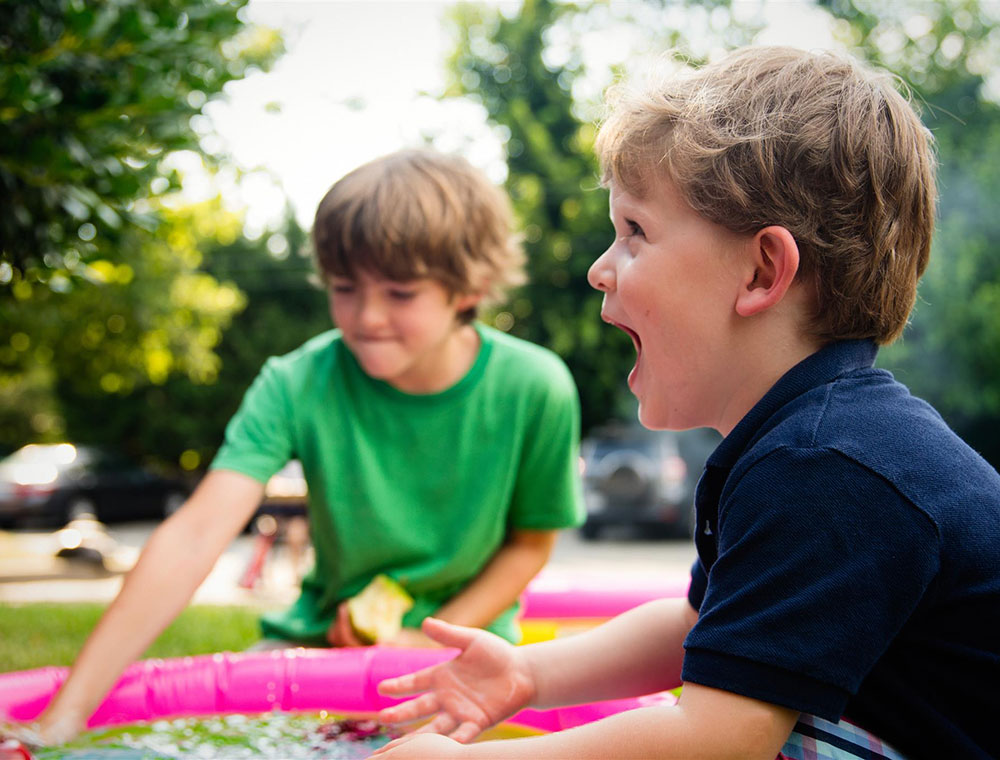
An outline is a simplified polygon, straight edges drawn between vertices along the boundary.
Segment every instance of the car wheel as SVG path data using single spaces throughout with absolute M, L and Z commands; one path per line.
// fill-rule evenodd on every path
M 97 519 L 97 509 L 95 503 L 90 499 L 83 496 L 77 496 L 70 499 L 65 510 L 65 518 L 66 522 L 83 519 Z
M 188 498 L 185 494 L 179 491 L 169 491 L 165 497 L 163 503 L 163 517 L 168 518 L 180 509 Z
M 598 539 L 601 533 L 602 527 L 599 523 L 592 521 L 586 521 L 579 529 L 581 537 L 585 540 L 590 541 Z

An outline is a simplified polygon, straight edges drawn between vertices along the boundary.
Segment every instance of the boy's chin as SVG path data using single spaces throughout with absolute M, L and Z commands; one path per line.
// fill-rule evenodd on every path
M 660 420 L 657 417 L 653 410 L 652 410 L 640 400 L 637 418 L 639 423 L 644 427 L 650 430 L 659 430 L 666 429 L 666 425 Z
M 682 430 L 692 427 L 692 425 L 686 424 L 684 420 L 675 419 L 676 415 L 672 416 L 666 414 L 661 410 L 658 414 L 656 409 L 651 407 L 640 400 L 637 418 L 639 423 L 645 428 L 651 430 Z

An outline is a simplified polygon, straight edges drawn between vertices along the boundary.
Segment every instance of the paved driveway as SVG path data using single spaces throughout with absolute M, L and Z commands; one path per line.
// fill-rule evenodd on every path
M 51 534 L 31 533 L 0 534 L 14 541 L 0 542 L 0 603 L 85 601 L 108 602 L 116 595 L 121 583 L 121 575 L 84 562 L 52 559 L 57 546 Z M 621 576 L 624 584 L 630 575 L 685 576 L 696 554 L 691 541 L 649 541 L 613 536 L 597 541 L 583 541 L 574 530 L 560 534 L 551 563 L 554 569 L 593 574 Z M 255 537 L 245 534 L 234 541 L 195 595 L 194 602 L 205 604 L 238 604 L 268 608 L 280 607 L 292 602 L 297 591 L 295 574 L 282 547 L 278 545 L 269 556 L 256 587 L 251 590 L 240 588 L 239 582 L 254 552 Z M 116 546 L 114 564 L 126 569 L 134 560 L 156 523 L 133 523 L 110 526 L 108 531 Z

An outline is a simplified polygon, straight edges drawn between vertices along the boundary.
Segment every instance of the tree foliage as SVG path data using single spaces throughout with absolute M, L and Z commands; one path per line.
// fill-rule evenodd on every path
M 241 77 L 252 67 L 269 65 L 281 48 L 274 32 L 244 25 L 238 15 L 246 0 L 111 0 L 99 4 L 77 0 L 37 0 L 31 3 L 3 0 L 0 4 L 0 180 L 5 212 L 0 218 L 0 256 L 4 267 L 0 280 L 17 288 L 20 283 L 46 283 L 58 288 L 74 277 L 87 277 L 86 262 L 97 259 L 115 260 L 130 226 L 148 230 L 156 221 L 136 202 L 177 190 L 177 177 L 162 166 L 173 150 L 200 150 L 201 108 L 230 81 Z
M 879 363 L 891 369 L 919 395 L 929 400 L 966 439 L 996 465 L 1000 464 L 1000 438 L 995 434 L 1000 421 L 1000 219 L 993 208 L 1000 189 L 1000 109 L 995 71 L 1000 63 L 1000 15 L 975 0 L 948 0 L 937 3 L 895 3 L 890 8 L 863 0 L 838 0 L 823 3 L 841 22 L 840 33 L 859 55 L 898 74 L 911 87 L 925 123 L 934 134 L 938 155 L 939 213 L 931 262 L 921 284 L 912 322 L 900 343 L 884 351 Z
M 646 41 L 665 49 L 682 46 L 697 57 L 685 42 L 683 29 L 704 28 L 706 34 L 733 44 L 748 41 L 751 25 L 719 24 L 714 12 L 726 12 L 726 2 L 670 3 L 651 2 L 615 9 L 610 3 L 584 7 L 550 0 L 525 0 L 516 15 L 476 6 L 460 6 L 453 15 L 457 47 L 449 62 L 453 80 L 447 95 L 471 98 L 482 104 L 490 121 L 506 139 L 507 187 L 524 234 L 530 282 L 517 293 L 507 310 L 496 315 L 495 322 L 512 333 L 552 348 L 566 360 L 580 389 L 584 430 L 610 419 L 635 415 L 625 381 L 636 354 L 626 335 L 601 323 L 601 295 L 586 282 L 589 266 L 612 241 L 607 192 L 602 186 L 593 149 L 602 92 L 612 72 L 588 70 L 581 39 L 600 46 L 601 36 L 638 27 L 645 30 Z M 691 22 L 682 26 L 659 23 L 666 17 Z
M 909 85 L 938 144 L 940 199 L 935 248 L 910 327 L 901 342 L 882 352 L 879 360 L 940 410 L 948 421 L 994 463 L 1000 462 L 1000 443 L 995 431 L 1000 422 L 1000 218 L 991 208 L 1000 187 L 1000 78 L 1000 34 L 996 9 L 977 0 L 909 1 L 887 5 L 876 0 L 816 0 L 830 15 L 836 32 L 858 56 L 897 74 Z M 599 323 L 600 296 L 586 285 L 586 267 L 608 242 L 611 232 L 592 154 L 594 128 L 593 87 L 581 98 L 588 76 L 581 47 L 571 43 L 598 27 L 611 37 L 610 6 L 578 6 L 546 0 L 526 0 L 516 14 L 465 7 L 455 15 L 458 45 L 452 60 L 453 93 L 479 100 L 507 140 L 508 188 L 523 226 L 529 254 L 531 282 L 497 319 L 517 334 L 552 347 L 566 358 L 580 386 L 586 427 L 620 413 L 624 377 L 633 355 L 627 339 Z M 710 52 L 752 42 L 762 24 L 726 2 L 684 4 L 649 0 L 628 6 L 634 23 L 645 31 L 645 48 L 681 48 L 695 60 Z
M 607 418 L 619 400 L 623 368 L 635 352 L 624 334 L 603 327 L 600 319 L 601 297 L 586 281 L 588 266 L 610 241 L 606 193 L 600 185 L 593 149 L 594 125 L 578 118 L 572 88 L 583 69 L 579 56 L 571 55 L 565 63 L 554 63 L 546 58 L 546 34 L 565 14 L 576 13 L 572 7 L 543 0 L 527 0 L 517 15 L 509 16 L 481 7 L 461 6 L 455 16 L 458 44 L 450 64 L 454 79 L 450 94 L 471 97 L 483 103 L 490 121 L 507 135 L 507 187 L 524 235 L 530 281 L 495 319 L 497 325 L 525 338 L 552 348 L 567 361 L 581 391 L 584 429 Z
M 177 212 L 191 220 L 185 229 L 202 231 L 198 248 L 202 258 L 199 275 L 223 282 L 239 296 L 241 308 L 213 337 L 211 377 L 201 377 L 187 373 L 173 373 L 160 383 L 140 382 L 111 395 L 65 381 L 58 388 L 67 432 L 74 440 L 86 435 L 91 442 L 108 444 L 136 454 L 152 456 L 163 461 L 180 462 L 189 470 L 206 465 L 221 442 L 225 425 L 236 409 L 246 389 L 267 357 L 285 353 L 331 325 L 324 291 L 309 282 L 313 270 L 305 234 L 289 211 L 283 227 L 251 240 L 241 234 L 215 234 L 214 220 L 224 219 L 227 229 L 243 229 L 239 219 L 229 219 L 215 201 L 181 209 Z M 191 335 L 205 334 L 189 325 Z
M 241 221 L 216 203 L 184 209 L 175 208 L 180 179 L 168 162 L 178 150 L 194 150 L 212 162 L 225 159 L 204 148 L 209 128 L 200 110 L 230 82 L 256 67 L 267 67 L 281 51 L 275 32 L 244 25 L 239 14 L 246 0 L 113 0 L 95 4 L 80 0 L 40 0 L 30 3 L 0 0 L 0 192 L 5 212 L 0 221 L 0 447 L 9 448 L 29 441 L 79 433 L 78 440 L 93 440 L 114 429 L 104 401 L 124 410 L 122 400 L 181 377 L 194 384 L 212 383 L 221 369 L 216 349 L 223 330 L 246 300 L 233 284 L 221 282 L 202 267 L 204 245 L 228 245 L 242 237 Z M 77 411 L 104 408 L 106 416 L 86 430 L 66 424 Z

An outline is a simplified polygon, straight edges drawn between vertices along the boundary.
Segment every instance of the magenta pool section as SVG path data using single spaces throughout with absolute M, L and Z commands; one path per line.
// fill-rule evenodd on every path
M 371 713 L 397 701 L 377 694 L 376 685 L 383 679 L 400 675 L 454 657 L 458 650 L 370 647 L 338 650 L 295 649 L 256 653 L 222 653 L 204 656 L 140 661 L 129 668 L 88 723 L 92 727 L 180 716 L 264 712 L 271 710 L 300 711 L 324 710 L 347 713 Z M 65 678 L 69 669 L 54 667 L 0 674 L 0 720 L 30 721 L 39 714 Z M 554 731 L 577 726 L 629 709 L 657 704 L 673 704 L 674 698 L 669 692 L 633 699 L 625 699 L 547 710 L 523 710 L 509 722 L 544 731 Z
M 88 723 L 93 727 L 173 717 L 236 713 L 258 713 L 272 710 L 371 713 L 397 701 L 377 694 L 377 684 L 384 679 L 408 673 L 455 656 L 458 650 L 369 647 L 337 649 L 294 649 L 252 653 L 222 653 L 193 657 L 145 660 L 130 666 Z M 685 576 L 625 576 L 546 570 L 533 580 L 522 597 L 525 618 L 546 620 L 607 619 L 651 600 L 686 596 L 689 579 Z M 68 668 L 51 667 L 0 674 L 0 720 L 30 721 L 39 715 L 66 677 Z M 656 704 L 673 704 L 675 697 L 667 692 L 634 699 L 624 699 L 542 711 L 524 710 L 510 721 L 546 732 L 577 726 L 628 709 Z

